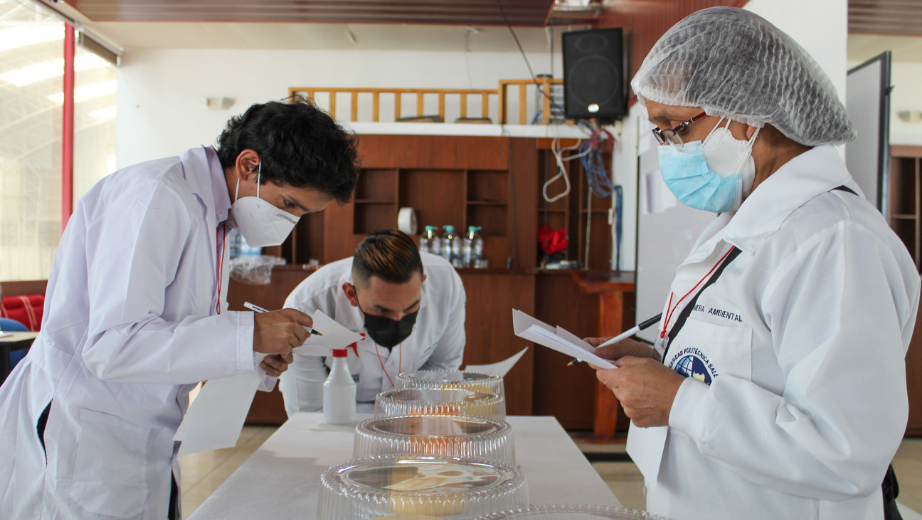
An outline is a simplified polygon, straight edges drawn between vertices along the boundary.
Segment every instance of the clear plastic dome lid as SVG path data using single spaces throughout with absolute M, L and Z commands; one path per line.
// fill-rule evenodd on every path
M 381 455 L 412 454 L 494 460 L 510 464 L 515 464 L 513 430 L 507 422 L 478 417 L 439 415 L 421 415 L 370 419 L 362 422 L 356 429 L 354 452 L 356 458 Z
M 502 397 L 504 396 L 504 388 L 503 377 L 499 376 L 474 372 L 452 370 L 438 371 L 420 371 L 398 374 L 397 389 L 420 388 L 462 388 L 492 392 Z
M 359 520 L 374 519 L 390 515 L 429 515 L 444 519 L 471 519 L 494 511 L 526 506 L 528 502 L 527 487 L 524 475 L 517 469 L 509 465 L 472 459 L 404 456 L 382 456 L 357 459 L 333 466 L 322 474 L 318 516 L 320 520 L 355 519 Z
M 642 511 L 611 507 L 584 505 L 548 505 L 503 511 L 489 514 L 478 518 L 477 520 L 504 520 L 525 519 L 552 520 L 595 520 L 602 519 L 625 520 L 669 520 L 665 517 Z
M 504 398 L 492 392 L 464 389 L 403 389 L 383 392 L 376 395 L 375 417 L 385 417 L 431 415 L 446 415 L 484 417 L 499 420 L 505 420 L 505 405 Z

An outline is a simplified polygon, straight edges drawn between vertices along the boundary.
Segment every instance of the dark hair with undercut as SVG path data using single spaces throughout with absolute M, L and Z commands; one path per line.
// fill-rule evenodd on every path
M 222 168 L 233 167 L 241 151 L 251 149 L 258 153 L 261 165 L 261 183 L 272 181 L 277 184 L 286 184 L 297 188 L 307 186 L 328 194 L 340 203 L 346 203 L 351 199 L 359 174 L 355 136 L 346 131 L 327 114 L 312 103 L 299 97 L 293 97 L 286 103 L 276 101 L 252 105 L 243 115 L 232 117 L 217 140 L 217 152 Z
M 408 282 L 415 273 L 424 274 L 423 266 L 419 250 L 412 238 L 398 230 L 397 229 L 375 231 L 366 237 L 355 249 L 352 271 L 354 281 L 359 281 L 366 285 L 371 276 L 376 276 L 389 283 L 400 284 Z

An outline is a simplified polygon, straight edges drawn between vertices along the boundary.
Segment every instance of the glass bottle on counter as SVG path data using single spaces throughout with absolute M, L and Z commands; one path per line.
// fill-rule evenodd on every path
M 454 226 L 450 225 L 447 225 L 442 227 L 445 231 L 445 234 L 442 240 L 442 256 L 451 263 L 454 267 L 463 267 L 462 246 L 460 238 L 456 235 Z
M 429 253 L 441 256 L 442 249 L 441 244 L 441 238 L 437 235 L 437 226 L 425 226 L 425 231 L 420 240 L 420 251 Z
M 479 268 L 482 266 L 481 262 L 483 258 L 483 240 L 478 232 L 483 227 L 475 226 L 469 226 L 467 235 L 465 237 L 462 244 L 462 251 L 463 261 L 466 267 L 475 268 Z

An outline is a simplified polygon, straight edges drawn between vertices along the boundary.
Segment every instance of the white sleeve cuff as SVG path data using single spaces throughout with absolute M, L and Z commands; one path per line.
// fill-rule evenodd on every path
M 260 385 L 258 389 L 260 391 L 267 392 L 271 392 L 275 388 L 278 378 L 270 376 L 265 376 Z
M 673 402 L 668 421 L 669 426 L 687 435 L 696 440 L 696 434 L 700 429 L 704 421 L 703 404 L 710 387 L 705 383 L 688 377 L 681 385 Z
M 244 374 L 253 372 L 255 369 L 253 344 L 254 336 L 254 319 L 255 313 L 251 312 L 236 312 L 237 322 L 237 357 L 239 373 Z

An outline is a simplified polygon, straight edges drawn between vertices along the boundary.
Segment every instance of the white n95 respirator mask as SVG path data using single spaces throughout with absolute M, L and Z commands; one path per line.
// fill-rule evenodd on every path
M 750 194 L 756 173 L 751 151 L 758 134 L 758 129 L 748 141 L 738 140 L 729 132 L 729 121 L 723 126 L 719 123 L 704 140 L 686 143 L 681 151 L 671 145 L 659 146 L 659 164 L 664 181 L 679 201 L 686 205 L 697 209 L 719 213 L 735 211 L 740 207 L 744 198 Z
M 232 205 L 231 210 L 239 230 L 247 244 L 252 247 L 280 246 L 290 234 L 300 218 L 280 209 L 260 198 L 261 163 L 260 162 L 257 180 L 257 196 L 238 198 L 240 181 L 238 177 L 235 195 L 235 201 Z

